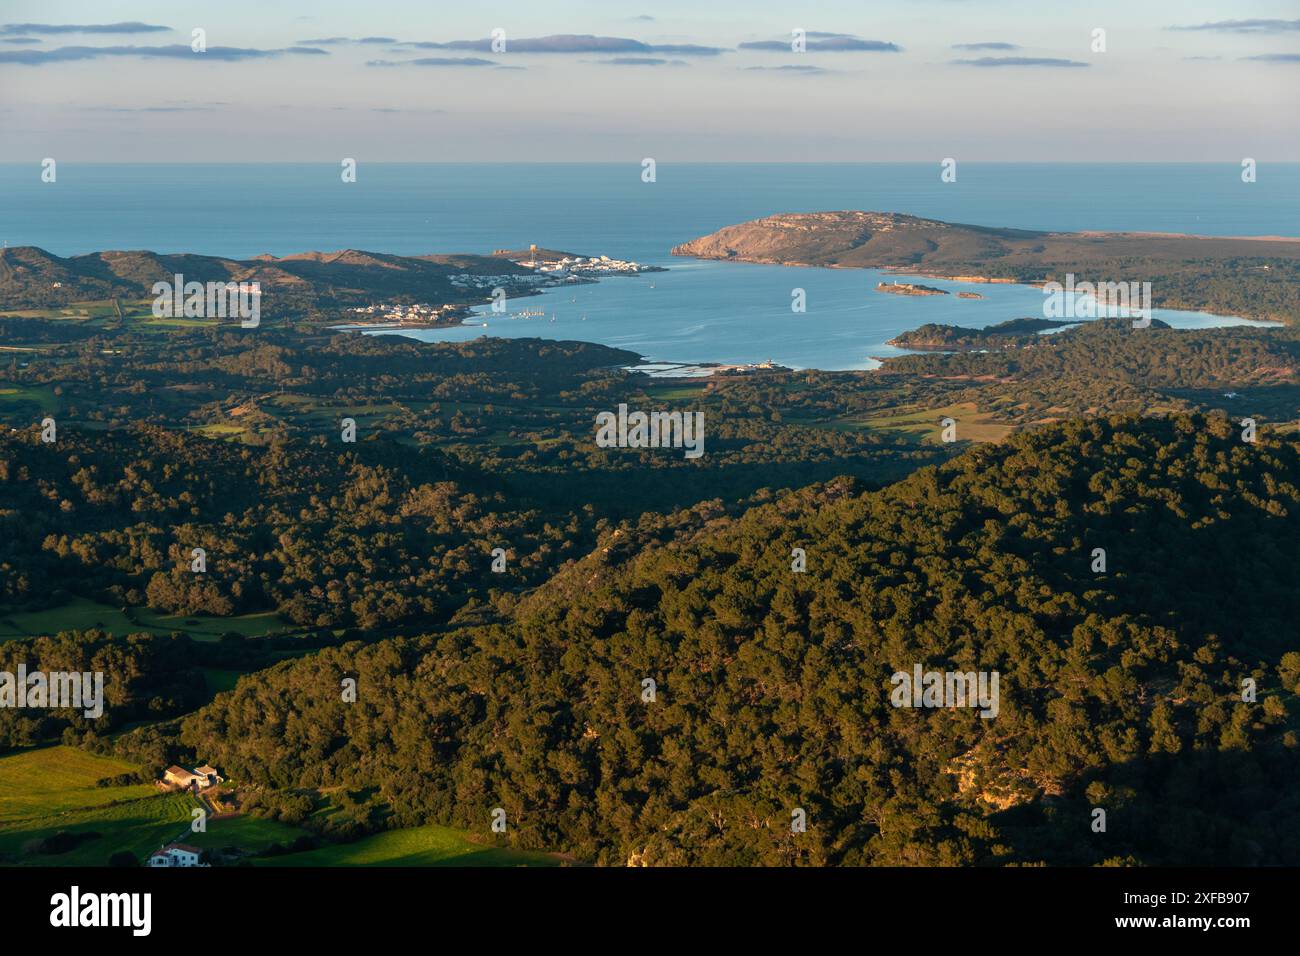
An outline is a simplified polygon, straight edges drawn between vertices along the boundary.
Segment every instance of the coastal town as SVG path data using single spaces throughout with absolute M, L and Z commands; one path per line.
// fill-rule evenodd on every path
M 372 324 L 365 319 L 371 319 L 377 324 L 419 327 L 437 326 L 457 323 L 471 312 L 465 306 L 453 304 L 442 304 L 416 303 L 406 304 L 395 302 L 353 308 L 350 312 L 364 317 L 360 324 Z
M 635 261 L 616 259 L 605 255 L 584 257 L 568 253 L 560 253 L 539 249 L 534 243 L 525 255 L 507 250 L 497 250 L 494 255 L 508 257 L 518 265 L 533 269 L 541 275 L 560 281 L 568 281 L 616 276 L 640 275 L 644 273 L 667 271 L 661 267 L 644 265 Z
M 565 285 L 587 284 L 606 277 L 631 276 L 667 271 L 662 267 L 646 265 L 605 255 L 585 256 L 542 249 L 533 243 L 527 250 L 496 249 L 492 255 L 533 271 L 525 274 L 511 273 L 497 274 L 455 273 L 448 278 L 452 288 L 471 297 L 481 294 L 487 302 L 501 289 L 508 298 L 536 295 L 543 291 Z M 359 324 L 389 327 L 425 328 L 459 324 L 472 314 L 470 307 L 462 303 L 408 303 L 393 301 L 351 308 L 351 312 L 361 317 Z M 520 317 L 542 314 L 523 312 Z

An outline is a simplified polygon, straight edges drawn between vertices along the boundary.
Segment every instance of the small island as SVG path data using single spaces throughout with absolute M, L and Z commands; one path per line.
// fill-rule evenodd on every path
M 945 290 L 919 284 L 894 282 L 890 283 L 879 282 L 875 291 L 900 295 L 917 296 L 944 295 L 950 294 Z

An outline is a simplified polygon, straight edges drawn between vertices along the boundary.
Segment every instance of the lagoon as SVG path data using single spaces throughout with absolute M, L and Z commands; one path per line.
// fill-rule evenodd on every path
M 1044 293 L 1029 285 L 953 282 L 925 277 L 925 284 L 950 291 L 949 296 L 897 296 L 874 291 L 877 283 L 902 278 L 896 274 L 872 270 L 827 269 L 665 258 L 669 272 L 608 279 L 511 301 L 506 314 L 495 314 L 484 304 L 466 326 L 436 329 L 375 330 L 366 334 L 399 334 L 425 341 L 462 341 L 488 334 L 508 338 L 534 337 L 587 341 L 637 352 L 646 362 L 748 364 L 770 361 L 790 367 L 830 370 L 869 369 L 879 364 L 873 359 L 906 353 L 885 343 L 903 332 L 929 322 L 981 328 L 1014 318 L 1043 318 Z M 1196 312 L 1153 309 L 1152 316 L 1180 329 L 1263 323 Z M 806 291 L 806 313 L 791 312 L 792 289 Z M 977 291 L 984 299 L 957 299 L 960 291 Z M 543 312 L 542 316 L 508 317 L 526 310 Z

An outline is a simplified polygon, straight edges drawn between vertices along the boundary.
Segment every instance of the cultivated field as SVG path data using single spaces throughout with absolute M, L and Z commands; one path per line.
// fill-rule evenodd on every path
M 264 859 L 256 861 L 258 865 L 287 866 L 554 866 L 563 863 L 558 857 L 543 853 L 491 847 L 471 842 L 461 831 L 432 825 L 417 828 L 383 832 L 351 843 L 327 846 L 316 850 Z
M 104 866 L 115 852 L 130 851 L 141 861 L 151 852 L 188 829 L 195 800 L 186 794 L 160 794 L 151 783 L 96 788 L 97 781 L 140 769 L 124 761 L 98 756 L 64 745 L 17 752 L 0 758 L 0 863 L 51 866 Z M 69 833 L 68 848 L 53 853 L 43 842 L 59 833 Z

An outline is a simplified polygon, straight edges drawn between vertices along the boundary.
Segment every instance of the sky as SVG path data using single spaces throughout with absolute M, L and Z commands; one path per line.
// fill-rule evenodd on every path
M 374 162 L 703 162 L 1085 161 L 1089 162 L 1300 161 L 1300 0 L 987 0 L 831 0 L 809 3 L 718 0 L 491 2 L 430 0 L 220 0 L 0 0 L 0 162 L 38 162 L 45 157 L 78 162 L 338 162 L 344 156 Z M 195 29 L 203 30 L 205 52 L 191 49 Z M 795 29 L 804 31 L 804 50 L 791 50 Z M 490 48 L 493 31 L 504 37 L 504 50 Z M 1105 51 L 1095 50 L 1097 29 L 1104 30 Z

